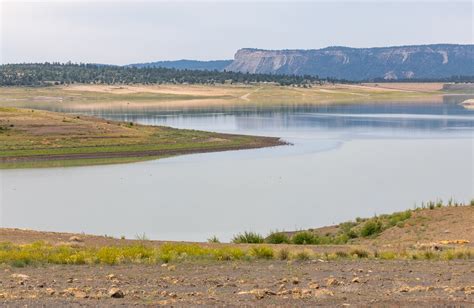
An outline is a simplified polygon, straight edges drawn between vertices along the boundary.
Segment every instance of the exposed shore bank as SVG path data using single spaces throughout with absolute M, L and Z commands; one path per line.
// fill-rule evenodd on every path
M 186 154 L 257 148 L 281 145 L 286 144 L 278 138 L 227 134 L 140 125 L 133 123 L 110 121 L 87 116 L 80 116 L 36 110 L 0 107 L 0 168 L 50 167 L 57 166 L 72 166 L 129 162 Z
M 271 84 L 177 85 L 96 85 L 80 84 L 65 86 L 37 87 L 8 87 L 0 88 L 0 106 L 13 106 L 18 107 L 29 106 L 58 106 L 65 107 L 70 106 L 77 110 L 104 107 L 128 108 L 133 107 L 142 108 L 164 106 L 181 108 L 194 107 L 259 105 L 266 106 L 285 104 L 291 105 L 298 104 L 314 104 L 353 103 L 387 101 L 405 101 L 442 100 L 442 95 L 453 93 L 459 93 L 460 89 L 455 91 L 444 90 L 444 83 L 375 83 L 371 84 L 327 84 L 302 87 L 282 86 Z

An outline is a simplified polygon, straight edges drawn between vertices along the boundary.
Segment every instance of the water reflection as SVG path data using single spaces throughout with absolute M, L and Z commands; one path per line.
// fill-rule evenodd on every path
M 203 129 L 226 132 L 231 131 L 247 133 L 260 133 L 264 131 L 281 131 L 299 129 L 352 131 L 353 132 L 369 132 L 389 136 L 411 133 L 417 135 L 421 132 L 432 135 L 450 133 L 454 130 L 458 136 L 470 137 L 474 124 L 474 111 L 465 108 L 458 104 L 471 96 L 459 95 L 443 96 L 442 102 L 383 102 L 359 104 L 305 105 L 283 105 L 277 106 L 255 105 L 236 106 L 190 107 L 177 108 L 168 106 L 162 106 L 138 107 L 131 105 L 117 107 L 112 104 L 95 105 L 90 109 L 85 104 L 77 105 L 73 103 L 49 102 L 8 102 L 9 105 L 19 104 L 23 107 L 44 109 L 52 111 L 87 114 L 113 120 L 130 121 L 150 125 L 166 125 L 183 128 Z

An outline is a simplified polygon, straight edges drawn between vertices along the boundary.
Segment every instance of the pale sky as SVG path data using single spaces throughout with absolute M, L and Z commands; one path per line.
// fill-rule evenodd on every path
M 471 1 L 362 1 L 238 1 L 107 1 L 16 1 L 0 0 L 0 48 L 0 63 L 40 62 L 47 61 L 120 64 L 166 60 L 189 59 L 207 60 L 214 59 L 232 59 L 236 50 L 245 47 L 268 49 L 315 49 L 330 46 L 373 47 L 418 44 L 447 43 L 473 44 L 473 6 Z

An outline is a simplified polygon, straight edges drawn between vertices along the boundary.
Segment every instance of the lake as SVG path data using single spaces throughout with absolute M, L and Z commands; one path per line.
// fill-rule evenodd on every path
M 463 108 L 458 103 L 467 98 L 460 96 L 446 96 L 442 102 L 386 102 L 351 105 L 345 104 L 322 106 L 295 105 L 192 108 L 153 107 L 147 108 L 115 108 L 107 104 L 102 108 L 76 108 L 72 105 L 57 103 L 31 103 L 28 107 L 95 115 L 109 119 L 231 133 L 279 136 L 293 145 L 253 150 L 188 155 L 158 160 L 119 165 L 65 168 L 0 170 L 0 226 L 56 231 L 82 232 L 103 235 L 134 237 L 144 233 L 150 239 L 203 241 L 214 235 L 227 242 L 235 233 L 251 230 L 265 234 L 272 230 L 292 230 L 322 226 L 355 218 L 407 209 L 428 200 L 453 198 L 466 202 L 474 197 L 474 111 Z

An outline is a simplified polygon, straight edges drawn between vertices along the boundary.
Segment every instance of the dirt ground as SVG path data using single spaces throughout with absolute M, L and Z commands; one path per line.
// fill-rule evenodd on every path
M 400 83 L 390 82 L 388 83 L 367 83 L 361 84 L 362 86 L 373 89 L 386 90 L 411 91 L 409 92 L 418 91 L 426 92 L 435 91 L 439 91 L 443 89 L 444 83 L 435 82 L 429 83 Z
M 410 100 L 411 101 L 442 101 L 443 83 L 378 83 L 376 84 L 333 84 L 313 85 L 309 87 L 303 87 L 281 86 L 273 84 L 231 85 L 227 84 L 223 85 L 125 85 L 121 86 L 111 85 L 89 85 L 83 84 L 36 88 L 5 87 L 0 90 L 0 105 L 16 107 L 29 106 L 40 106 L 45 105 L 52 106 L 71 106 L 77 110 L 103 107 L 118 108 L 133 107 L 140 108 L 155 107 L 178 108 L 199 108 L 211 106 L 240 106 L 251 105 L 268 106 L 284 104 L 321 104 Z
M 436 208 L 432 210 L 428 209 L 413 212 L 412 217 L 405 223 L 403 228 L 395 227 L 386 230 L 376 238 L 370 240 L 370 244 L 379 246 L 390 247 L 396 246 L 401 244 L 406 245 L 415 245 L 419 243 L 439 242 L 448 240 L 468 240 L 467 246 L 474 247 L 474 206 L 460 206 L 458 207 L 446 207 Z M 366 239 L 360 243 L 369 243 Z
M 179 263 L 171 265 L 69 266 L 55 266 L 16 268 L 4 267 L 0 272 L 0 303 L 4 306 L 107 306 L 131 305 L 146 306 L 152 305 L 185 306 L 201 305 L 212 306 L 345 306 L 369 306 L 397 307 L 401 306 L 420 307 L 444 306 L 467 307 L 474 306 L 474 261 L 387 261 L 357 260 L 326 262 L 307 261 L 203 262 Z

